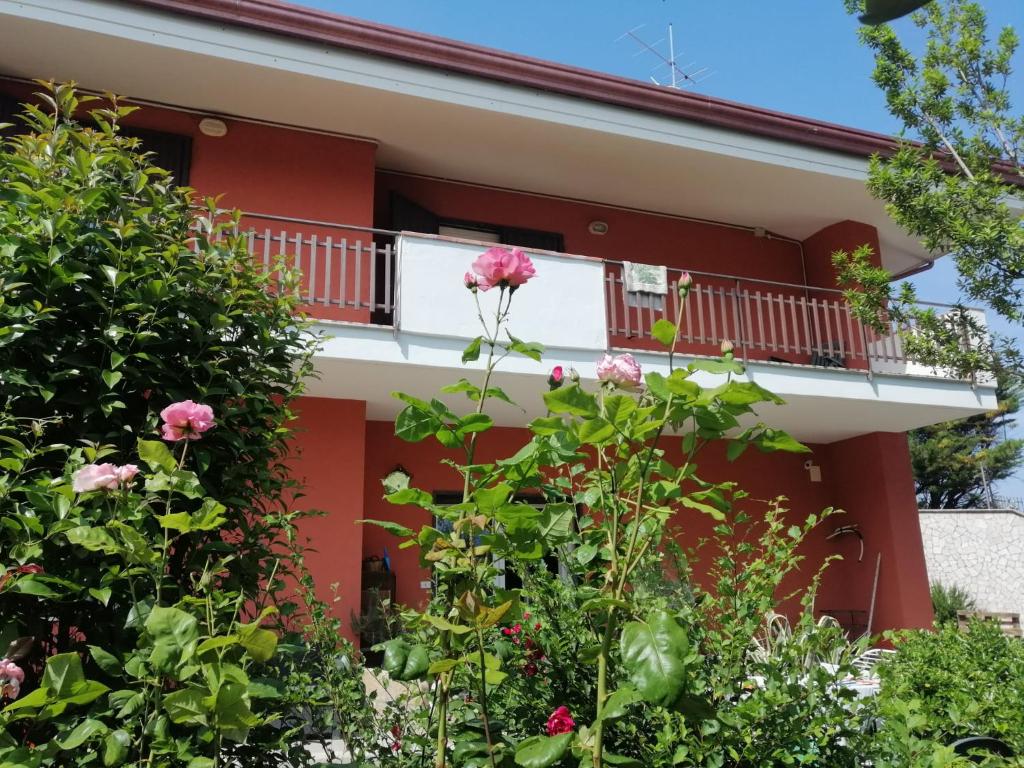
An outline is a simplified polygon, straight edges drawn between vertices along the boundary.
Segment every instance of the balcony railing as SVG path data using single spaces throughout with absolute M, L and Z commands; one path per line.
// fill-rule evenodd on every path
M 857 318 L 841 290 L 702 272 L 690 271 L 694 282 L 683 310 L 679 331 L 682 350 L 694 354 L 716 354 L 723 341 L 729 340 L 743 359 L 855 369 L 885 373 L 936 375 L 928 368 L 917 364 L 905 354 L 901 336 L 915 329 L 889 321 L 884 334 Z M 652 337 L 652 327 L 661 318 L 675 323 L 679 310 L 678 282 L 684 271 L 670 268 L 668 292 L 664 297 L 628 293 L 622 277 L 622 262 L 606 262 L 605 280 L 610 346 L 654 350 L 662 347 Z M 945 305 L 922 303 L 941 313 L 954 308 Z
M 306 312 L 317 319 L 350 321 L 391 326 L 394 322 L 396 273 L 395 242 L 397 232 L 321 221 L 290 218 L 267 214 L 246 213 L 241 218 L 238 230 L 255 262 L 268 272 L 280 258 L 301 273 L 298 295 Z
M 945 376 L 908 358 L 900 340 L 901 332 L 914 331 L 891 322 L 885 334 L 857 318 L 839 290 L 712 273 L 691 271 L 694 283 L 683 310 L 679 331 L 681 353 L 697 355 L 717 355 L 722 341 L 732 341 L 739 357 L 748 360 L 930 376 Z M 242 217 L 239 229 L 255 262 L 269 271 L 280 257 L 302 273 L 298 291 L 305 311 L 316 319 L 398 326 L 401 300 L 397 289 L 403 236 L 400 232 L 248 212 Z M 594 295 L 575 298 L 592 312 L 605 303 L 608 348 L 657 351 L 663 348 L 652 337 L 653 326 L 660 318 L 675 322 L 679 309 L 678 281 L 683 271 L 670 268 L 668 291 L 663 297 L 629 293 L 624 285 L 621 262 L 605 261 L 602 298 L 596 281 Z M 459 254 L 458 264 L 440 258 L 436 249 L 420 279 L 460 282 L 469 254 Z M 405 233 L 406 244 L 429 242 L 436 248 L 472 249 L 476 243 Z M 546 252 L 543 257 L 566 267 L 595 261 Z M 951 307 L 930 305 L 940 312 Z M 437 315 L 436 305 L 428 311 Z

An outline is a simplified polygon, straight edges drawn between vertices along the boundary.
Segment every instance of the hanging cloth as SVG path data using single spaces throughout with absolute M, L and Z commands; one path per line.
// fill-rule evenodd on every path
M 663 295 L 668 294 L 668 281 L 667 268 L 663 266 L 652 265 L 628 262 L 623 262 L 623 276 L 626 292 L 635 292 Z

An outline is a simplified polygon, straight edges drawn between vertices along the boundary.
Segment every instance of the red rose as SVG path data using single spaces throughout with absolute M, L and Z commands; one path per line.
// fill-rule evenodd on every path
M 575 726 L 575 722 L 571 716 L 569 709 L 565 706 L 560 706 L 552 713 L 547 722 L 547 732 L 549 736 L 553 736 L 572 732 Z

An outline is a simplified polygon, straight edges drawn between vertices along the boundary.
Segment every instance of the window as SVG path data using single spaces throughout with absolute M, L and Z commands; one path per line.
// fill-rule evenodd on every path
M 125 126 L 121 128 L 120 134 L 139 139 L 143 151 L 151 153 L 150 162 L 154 165 L 170 172 L 177 185 L 188 186 L 190 173 L 192 142 L 191 137 L 171 133 Z
M 500 224 L 480 222 L 442 217 L 400 194 L 391 192 L 391 226 L 393 230 L 438 234 L 510 245 L 524 248 L 564 252 L 564 238 L 561 233 L 504 226 Z

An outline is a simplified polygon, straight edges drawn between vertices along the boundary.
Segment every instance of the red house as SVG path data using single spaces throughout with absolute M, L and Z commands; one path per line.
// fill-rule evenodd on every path
M 711 354 L 728 338 L 748 365 L 748 377 L 789 401 L 761 415 L 813 447 L 813 456 L 746 454 L 733 465 L 720 453 L 703 457 L 703 475 L 738 480 L 756 497 L 788 496 L 795 517 L 835 505 L 848 515 L 824 527 L 808 545 L 809 556 L 844 555 L 825 577 L 817 606 L 862 627 L 874 602 L 872 629 L 929 625 L 931 613 L 905 430 L 992 409 L 996 402 L 992 383 L 961 381 L 906 360 L 895 337 L 877 334 L 854 319 L 836 288 L 830 254 L 870 243 L 879 261 L 898 277 L 929 267 L 932 255 L 896 226 L 864 188 L 868 156 L 893 144 L 884 136 L 266 0 L 36 0 L 30 3 L 0 2 L 0 120 L 32 90 L 31 77 L 78 81 L 83 88 L 117 92 L 143 107 L 127 124 L 181 181 L 246 212 L 244 227 L 255 259 L 287 253 L 304 269 L 308 310 L 327 337 L 302 410 L 294 472 L 308 485 L 304 503 L 328 512 L 307 526 L 317 552 L 310 561 L 320 584 L 341 584 L 343 617 L 358 609 L 363 561 L 390 551 L 400 603 L 418 604 L 430 589 L 428 574 L 382 530 L 353 524 L 358 519 L 388 517 L 412 525 L 423 512 L 384 503 L 380 480 L 401 465 L 419 486 L 442 494 L 461 486 L 438 446 L 402 443 L 393 436 L 396 388 L 426 397 L 465 374 L 459 352 L 477 332 L 475 313 L 461 276 L 486 243 L 507 243 L 530 251 L 539 275 L 522 293 L 512 322 L 518 336 L 546 345 L 546 363 L 509 359 L 499 384 L 527 408 L 495 407 L 496 429 L 482 443 L 483 459 L 505 456 L 526 440 L 521 424 L 540 413 L 540 394 L 551 365 L 571 366 L 592 381 L 597 358 L 606 350 L 631 350 L 647 371 L 666 367 L 649 334 L 656 318 L 674 313 L 672 284 L 685 268 L 697 279 L 683 326 L 685 355 Z M 666 295 L 631 293 L 623 282 L 623 261 L 668 267 Z M 862 560 L 855 537 L 828 538 L 835 525 L 857 525 L 865 541 Z M 705 522 L 686 519 L 687 541 L 708 532 Z

